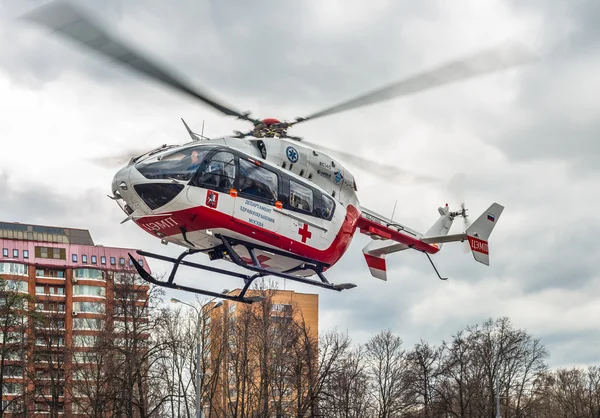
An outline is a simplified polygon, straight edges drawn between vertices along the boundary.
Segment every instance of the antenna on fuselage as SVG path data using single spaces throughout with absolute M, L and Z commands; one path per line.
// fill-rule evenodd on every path
M 202 130 L 202 134 L 198 134 L 192 131 L 182 117 L 181 119 L 188 133 L 193 141 L 199 141 L 203 139 L 210 139 L 203 135 L 204 129 L 204 119 L 203 121 Z
M 396 199 L 394 206 L 390 220 L 393 221 L 394 216 L 397 204 L 397 200 Z

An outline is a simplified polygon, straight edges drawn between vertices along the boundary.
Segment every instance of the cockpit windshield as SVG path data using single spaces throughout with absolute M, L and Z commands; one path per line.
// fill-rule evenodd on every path
M 174 179 L 188 182 L 197 170 L 207 154 L 213 148 L 206 146 L 196 146 L 172 151 L 151 159 L 143 161 L 136 165 L 136 169 L 145 177 L 149 179 Z

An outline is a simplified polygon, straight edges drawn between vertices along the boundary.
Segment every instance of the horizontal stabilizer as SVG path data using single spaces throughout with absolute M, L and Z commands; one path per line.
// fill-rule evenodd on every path
M 403 244 L 388 240 L 383 241 L 372 241 L 362 249 L 366 261 L 372 276 L 381 280 L 387 281 L 387 275 L 385 255 L 396 252 L 408 249 L 409 247 Z
M 461 233 L 463 234 L 444 235 L 428 237 L 422 238 L 421 241 L 429 244 L 440 243 L 463 241 L 467 240 L 467 233 Z

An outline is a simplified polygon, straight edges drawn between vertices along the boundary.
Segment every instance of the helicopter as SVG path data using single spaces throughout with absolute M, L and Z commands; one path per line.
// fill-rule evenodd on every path
M 355 288 L 354 283 L 332 283 L 323 274 L 344 256 L 356 232 L 369 236 L 371 240 L 362 250 L 370 275 L 381 280 L 387 280 L 386 255 L 409 249 L 425 253 L 439 279 L 443 280 L 430 256 L 440 251 L 445 242 L 467 242 L 476 261 L 489 266 L 489 238 L 505 207 L 494 202 L 471 224 L 466 224 L 467 210 L 463 204 L 460 210 L 451 211 L 447 204 L 438 208 L 439 217 L 426 232 L 421 233 L 360 205 L 357 183 L 351 171 L 342 162 L 370 167 L 373 173 L 420 182 L 437 180 L 429 177 L 410 173 L 397 167 L 371 162 L 354 154 L 331 149 L 288 134 L 289 129 L 298 124 L 335 114 L 527 63 L 534 59 L 530 52 L 518 44 L 501 45 L 449 63 L 290 122 L 272 118 L 254 119 L 249 112 L 240 112 L 194 87 L 174 72 L 121 40 L 88 14 L 68 3 L 52 1 L 30 12 L 24 17 L 95 53 L 201 102 L 225 115 L 249 122 L 253 127 L 246 132 L 235 131 L 233 135 L 211 138 L 195 133 L 182 118 L 183 124 L 191 140 L 182 144 L 165 145 L 139 153 L 113 176 L 110 196 L 127 216 L 122 223 L 131 221 L 164 244 L 172 243 L 186 249 L 176 258 L 139 250 L 138 254 L 174 264 L 166 281 L 156 279 L 130 254 L 131 262 L 143 279 L 159 286 L 247 303 L 257 302 L 256 298 L 245 296 L 253 281 L 263 276 L 273 276 L 337 291 Z M 245 283 L 237 295 L 212 292 L 204 288 L 178 284 L 175 279 L 180 265 L 239 278 Z M 190 261 L 187 257 L 203 253 L 209 261 L 224 260 L 243 268 L 248 274 Z M 465 232 L 457 234 L 448 234 L 455 218 L 465 219 Z

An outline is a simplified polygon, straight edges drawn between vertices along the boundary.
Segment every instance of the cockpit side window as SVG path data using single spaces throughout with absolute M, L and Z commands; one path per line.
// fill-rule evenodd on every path
M 218 152 L 211 157 L 206 162 L 201 170 L 195 183 L 201 187 L 218 190 L 228 191 L 235 186 L 234 185 L 236 174 L 236 168 L 235 157 L 231 152 Z
M 289 204 L 294 208 L 307 212 L 312 213 L 313 209 L 313 192 L 310 188 L 306 187 L 295 181 L 290 180 L 290 185 Z
M 198 146 L 183 149 L 179 149 L 161 156 L 157 160 L 143 161 L 136 165 L 137 170 L 145 177 L 149 179 L 174 179 L 188 182 L 195 173 L 211 148 L 206 146 Z
M 262 167 L 248 161 L 240 158 L 239 193 L 251 196 L 251 197 L 265 200 L 269 202 L 275 202 L 278 197 L 278 179 L 277 174 Z

